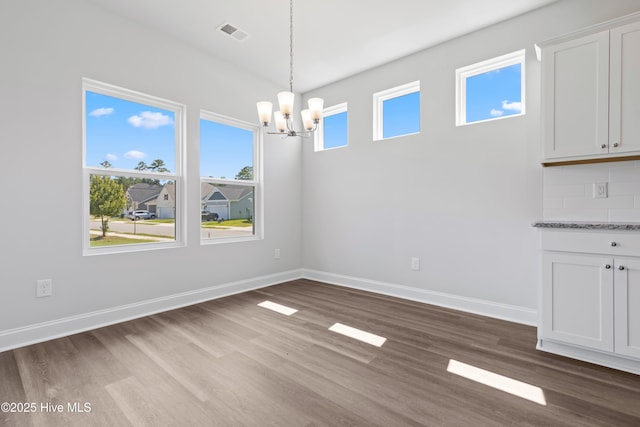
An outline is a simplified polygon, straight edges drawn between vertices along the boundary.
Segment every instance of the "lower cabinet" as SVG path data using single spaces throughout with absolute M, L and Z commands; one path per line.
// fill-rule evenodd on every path
M 543 235 L 543 272 L 540 305 L 539 339 L 538 348 L 560 354 L 633 372 L 640 374 L 640 233 L 619 234 L 584 231 L 564 231 L 544 230 Z
M 616 267 L 614 270 L 614 299 L 615 315 L 614 320 L 615 328 L 614 349 L 616 353 L 625 355 L 640 359 L 640 259 L 624 258 L 616 259 Z
M 607 351 L 614 351 L 614 317 L 613 260 L 607 257 L 571 254 L 544 253 L 543 258 L 543 285 L 542 336 L 547 338 Z

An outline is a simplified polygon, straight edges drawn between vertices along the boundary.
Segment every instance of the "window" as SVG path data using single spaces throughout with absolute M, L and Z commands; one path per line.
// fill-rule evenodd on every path
M 418 133 L 420 132 L 420 82 L 417 81 L 376 93 L 373 96 L 374 101 L 373 122 L 373 140 L 379 140 Z
M 200 167 L 201 183 L 200 200 L 201 222 L 201 242 L 216 242 L 250 238 L 254 238 L 259 235 L 257 231 L 262 217 L 255 214 L 260 212 L 260 190 L 259 151 L 261 134 L 258 126 L 216 114 L 202 111 L 200 118 Z
M 456 125 L 458 126 L 472 123 L 523 115 L 525 111 L 525 49 L 458 69 L 456 69 Z
M 181 199 L 182 191 L 181 158 L 184 140 L 183 134 L 184 106 L 173 102 L 83 78 L 83 104 L 84 218 L 84 240 L 83 251 L 84 255 L 150 249 L 160 247 L 175 246 L 181 243 L 182 215 Z
M 318 130 L 315 135 L 315 151 L 320 151 L 347 146 L 348 141 L 347 112 L 347 103 L 343 103 L 331 107 L 325 108 L 323 112 L 323 116 Z

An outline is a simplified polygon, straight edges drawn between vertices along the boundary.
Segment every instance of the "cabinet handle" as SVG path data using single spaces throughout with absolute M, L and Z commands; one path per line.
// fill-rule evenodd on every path
M 607 264 L 605 265 L 605 269 L 611 269 L 611 265 Z
M 617 243 L 616 242 L 612 242 L 609 244 L 613 247 L 616 247 L 617 245 Z
M 601 144 L 600 147 L 602 149 L 604 149 L 608 146 L 605 144 Z
M 613 144 L 613 147 L 618 147 L 619 146 L 619 142 L 618 144 L 617 142 Z
M 625 268 L 625 267 L 621 265 L 621 266 L 618 267 L 619 270 L 624 270 Z

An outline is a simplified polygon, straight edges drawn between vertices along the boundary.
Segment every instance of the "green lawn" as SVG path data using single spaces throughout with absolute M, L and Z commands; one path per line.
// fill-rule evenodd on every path
M 102 236 L 92 236 L 90 239 L 90 246 L 93 247 L 120 245 L 130 244 L 145 243 L 155 242 L 158 240 L 150 239 L 144 239 L 128 238 L 116 236 L 107 236 L 103 238 Z
M 171 224 L 175 223 L 175 219 L 170 218 L 168 219 L 156 219 L 142 220 L 146 223 L 171 223 Z
M 210 221 L 202 222 L 202 228 L 215 228 L 238 227 L 253 227 L 253 222 L 247 219 L 235 219 L 233 220 L 226 220 L 220 223 L 216 221 Z

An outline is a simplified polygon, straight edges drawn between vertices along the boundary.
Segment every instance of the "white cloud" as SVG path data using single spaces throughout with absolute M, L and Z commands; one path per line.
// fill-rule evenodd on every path
M 505 110 L 509 110 L 519 112 L 523 111 L 522 110 L 522 106 L 521 102 L 510 102 L 507 100 L 503 100 L 502 103 L 502 108 Z
M 114 154 L 108 153 L 106 156 L 106 160 L 110 162 L 113 162 L 118 160 L 118 156 Z
M 107 116 L 113 113 L 114 112 L 114 108 L 97 108 L 89 113 L 90 116 L 97 117 Z
M 139 114 L 141 115 L 136 115 L 129 117 L 128 121 L 132 126 L 137 127 L 141 127 L 147 129 L 155 129 L 161 126 L 168 125 L 173 123 L 170 117 L 159 112 L 144 111 Z
M 495 109 L 493 109 L 490 111 L 490 115 L 494 117 L 498 117 L 503 115 L 504 113 L 504 111 Z
M 124 157 L 128 159 L 140 160 L 146 157 L 146 153 L 136 150 L 130 150 L 124 154 Z

